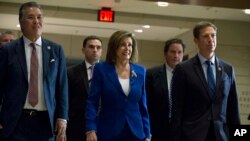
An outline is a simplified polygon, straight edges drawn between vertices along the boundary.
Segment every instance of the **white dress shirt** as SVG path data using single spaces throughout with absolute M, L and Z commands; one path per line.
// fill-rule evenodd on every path
M 124 92 L 126 96 L 128 96 L 130 91 L 130 85 L 129 80 L 131 79 L 125 79 L 119 78 L 119 81 L 123 90 L 123 92 Z
M 40 36 L 36 41 L 35 43 L 37 56 L 38 56 L 38 62 L 39 66 L 38 71 L 38 104 L 34 107 L 31 106 L 28 101 L 28 95 L 27 93 L 26 101 L 24 107 L 24 109 L 32 109 L 40 111 L 46 111 L 47 109 L 45 102 L 45 100 L 43 88 L 43 72 L 42 49 L 42 40 Z M 24 36 L 23 35 L 24 43 L 25 52 L 27 68 L 28 76 L 28 82 L 30 79 L 30 64 L 32 48 L 30 45 L 30 43 L 32 43 L 29 39 Z
M 207 79 L 207 64 L 206 63 L 207 59 L 200 54 L 198 52 L 198 56 L 200 60 L 201 66 L 202 64 L 203 71 L 205 75 L 206 81 Z M 212 69 L 215 82 L 216 82 L 216 73 L 215 60 L 215 56 L 214 56 L 208 60 L 212 61 L 211 62 L 211 65 Z
M 166 73 L 167 77 L 168 89 L 170 95 L 171 83 L 173 75 L 173 68 L 171 68 L 167 63 L 165 64 L 166 68 Z

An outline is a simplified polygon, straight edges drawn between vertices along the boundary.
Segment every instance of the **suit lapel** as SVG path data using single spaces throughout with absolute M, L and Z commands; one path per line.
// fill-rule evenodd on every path
M 49 63 L 51 56 L 51 55 L 53 51 L 52 52 L 52 48 L 43 38 L 42 41 L 42 53 L 43 59 L 42 57 L 43 63 L 43 73 L 44 79 L 47 75 L 50 67 L 49 64 Z
M 111 81 L 115 87 L 116 88 L 121 92 L 124 93 L 120 84 L 119 79 L 118 81 L 118 76 L 116 72 L 115 68 L 113 64 L 108 65 L 109 68 L 106 69 L 111 71 L 107 72 L 108 77 Z
M 16 44 L 16 53 L 19 59 L 18 60 L 22 69 L 23 72 L 27 81 L 28 81 L 28 74 L 26 61 L 25 50 L 23 38 L 22 36 Z
M 219 96 L 217 95 L 220 93 L 216 93 L 219 91 L 219 88 L 221 84 L 221 80 L 223 80 L 222 76 L 222 72 L 223 68 L 221 64 L 219 59 L 216 57 L 215 61 L 216 60 L 215 66 L 216 64 L 216 70 L 215 68 L 216 72 L 216 85 L 215 98 Z
M 128 96 L 132 96 L 130 95 L 134 93 L 132 92 L 136 89 L 138 89 L 136 86 L 136 81 L 138 78 L 138 73 L 134 66 L 132 65 L 134 64 L 130 64 L 130 72 L 131 70 L 130 75 L 130 79 L 129 77 L 130 81 L 130 91 Z
M 159 75 L 162 88 L 163 95 L 164 94 L 168 95 L 168 85 L 166 72 L 166 68 L 165 64 L 160 68 Z
M 203 86 L 204 86 L 208 93 L 207 93 L 210 98 L 213 99 L 212 94 L 210 94 L 210 93 L 207 82 L 205 76 L 205 75 L 202 68 L 198 55 L 196 55 L 196 58 L 195 56 L 193 63 L 194 61 L 194 69 L 201 81 Z
M 83 61 L 83 62 L 80 69 L 79 68 L 79 73 L 77 74 L 81 74 L 81 73 L 83 74 L 79 76 L 81 76 L 81 81 L 83 81 L 84 86 L 86 89 L 88 93 L 89 89 L 89 86 L 88 77 L 86 65 L 85 61 Z

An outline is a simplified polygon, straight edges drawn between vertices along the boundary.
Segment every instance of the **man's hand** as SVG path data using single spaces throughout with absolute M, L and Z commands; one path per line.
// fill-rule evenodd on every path
M 56 130 L 57 134 L 56 137 L 56 141 L 66 141 L 66 129 L 67 125 L 66 121 L 59 119 L 57 119 L 56 124 Z
M 86 132 L 87 141 L 97 141 L 97 136 L 95 131 L 90 131 Z

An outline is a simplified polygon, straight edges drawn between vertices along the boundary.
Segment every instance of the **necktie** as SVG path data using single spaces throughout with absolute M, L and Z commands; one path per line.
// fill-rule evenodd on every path
M 172 88 L 173 80 L 172 82 L 173 78 L 172 80 L 173 76 L 172 76 L 170 83 L 169 94 L 169 101 L 168 99 L 169 103 L 169 123 L 170 123 L 172 115 Z
M 30 45 L 32 48 L 31 58 L 30 65 L 30 78 L 29 89 L 28 100 L 31 106 L 35 107 L 37 105 L 38 101 L 38 59 L 36 51 L 35 45 L 36 44 L 32 43 Z
M 207 66 L 207 81 L 209 89 L 213 95 L 215 92 L 215 81 L 212 69 L 211 65 L 211 61 L 207 60 L 206 62 Z
M 94 65 L 91 65 L 89 68 L 90 70 L 89 83 L 90 84 L 92 79 L 94 67 Z

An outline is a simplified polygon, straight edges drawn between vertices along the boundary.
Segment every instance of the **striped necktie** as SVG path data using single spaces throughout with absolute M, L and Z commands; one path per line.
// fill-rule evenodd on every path
M 169 124 L 171 122 L 172 112 L 172 102 L 173 104 L 172 97 L 172 92 L 173 82 L 173 78 L 172 80 L 173 76 L 172 76 L 170 83 L 169 94 L 169 100 L 168 98 L 169 106 L 169 116 L 168 114 L 169 118 Z M 173 74 L 173 71 L 172 72 Z

